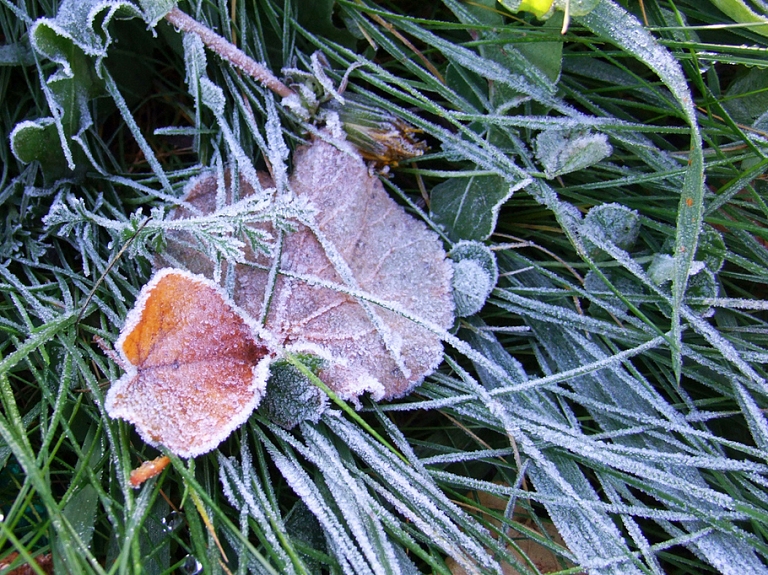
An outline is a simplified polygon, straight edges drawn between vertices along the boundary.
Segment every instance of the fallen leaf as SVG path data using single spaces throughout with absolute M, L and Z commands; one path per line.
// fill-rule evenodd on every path
M 18 552 L 12 552 L 4 559 L 0 561 L 0 570 L 5 575 L 34 575 L 42 571 L 44 574 L 53 574 L 53 561 L 51 553 L 39 555 L 33 558 L 38 568 L 36 571 L 30 564 L 25 564 L 15 568 L 10 571 L 5 571 L 19 556 Z
M 516 523 L 531 531 L 539 532 L 542 538 L 551 540 L 554 547 L 566 548 L 564 541 L 551 521 L 545 520 L 538 523 L 532 518 L 527 510 L 521 506 L 517 506 L 514 511 L 513 516 L 515 520 L 508 535 L 515 539 L 515 546 L 508 544 L 507 549 L 517 560 L 524 564 L 531 562 L 542 574 L 558 572 L 566 568 L 573 568 L 572 563 L 564 559 L 549 548 L 528 536 L 521 529 L 518 534 L 514 528 Z M 504 513 L 506 511 L 508 499 L 500 497 L 481 491 L 476 491 L 476 495 L 481 506 Z M 446 563 L 452 575 L 467 575 L 466 571 L 451 558 L 447 558 Z M 502 562 L 502 575 L 517 575 L 521 572 L 508 562 Z M 484 515 L 491 523 L 498 527 L 501 525 L 497 519 Z M 544 524 L 544 533 L 540 532 L 539 524 Z M 583 571 L 578 571 L 573 575 L 581 575 Z
M 234 266 L 234 302 L 259 321 L 278 343 L 318 353 L 328 360 L 319 377 L 341 397 L 353 400 L 368 391 L 374 400 L 395 398 L 407 394 L 438 366 L 442 359 L 442 343 L 437 331 L 449 328 L 453 324 L 452 269 L 438 236 L 389 197 L 377 177 L 372 176 L 359 154 L 351 148 L 345 150 L 318 139 L 296 151 L 290 185 L 295 194 L 310 201 L 316 210 L 315 222 L 297 223 L 295 232 L 284 234 L 275 284 L 270 286 L 270 269 L 275 262 L 262 254 L 250 253 L 248 262 Z M 159 261 L 164 265 L 180 263 L 195 272 L 211 276 L 214 265 L 198 252 L 184 232 L 172 232 L 168 238 L 168 248 Z M 216 208 L 217 177 L 212 172 L 193 181 L 184 200 L 205 214 Z M 241 198 L 255 192 L 243 179 L 239 186 Z M 189 209 L 179 208 L 174 217 L 183 218 L 193 215 Z M 269 225 L 259 223 L 259 227 L 279 237 Z M 260 175 L 262 185 L 269 185 L 266 176 Z
M 205 277 L 174 269 L 162 269 L 142 288 L 135 306 L 129 313 L 116 345 L 120 362 L 126 372 L 107 392 L 105 407 L 110 416 L 133 422 L 144 441 L 152 445 L 163 445 L 182 458 L 194 457 L 212 450 L 251 415 L 264 392 L 271 355 L 257 338 L 255 328 L 244 319 L 218 287 Z

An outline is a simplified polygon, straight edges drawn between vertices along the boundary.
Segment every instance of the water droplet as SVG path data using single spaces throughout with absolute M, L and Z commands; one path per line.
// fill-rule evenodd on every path
M 165 531 L 172 532 L 179 528 L 184 521 L 184 517 L 182 513 L 175 511 L 173 511 L 165 517 L 161 519 L 161 522 Z
M 202 572 L 203 567 L 199 560 L 192 555 L 187 555 L 180 569 L 183 574 L 188 575 L 196 575 Z

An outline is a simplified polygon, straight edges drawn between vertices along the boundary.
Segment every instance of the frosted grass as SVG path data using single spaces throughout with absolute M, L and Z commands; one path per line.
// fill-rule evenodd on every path
M 242 513 L 254 518 L 260 526 L 262 534 L 270 545 L 272 553 L 280 562 L 281 573 L 288 575 L 297 573 L 290 558 L 282 544 L 286 537 L 285 528 L 279 513 L 273 507 L 254 471 L 253 461 L 245 443 L 241 449 L 240 463 L 231 458 L 225 458 L 219 454 L 218 460 L 222 471 L 220 478 L 224 495 L 232 506 Z M 281 534 L 280 540 L 276 531 Z
M 737 181 L 703 208 L 696 112 L 677 58 L 610 2 L 580 21 L 627 49 L 663 80 L 656 86 L 605 59 L 565 60 L 566 81 L 554 84 L 516 54 L 507 67 L 478 53 L 483 42 L 503 45 L 498 26 L 479 23 L 468 5 L 445 1 L 465 29 L 477 30 L 477 42 L 453 43 L 435 22 L 392 16 L 387 21 L 459 68 L 463 76 L 519 89 L 517 95 L 498 102 L 481 91 L 471 103 L 450 84 L 440 82 L 381 27 L 350 4 L 340 7 L 346 18 L 376 40 L 391 62 L 384 67 L 297 26 L 271 3 L 245 27 L 246 6 L 212 19 L 209 5 L 190 5 L 196 18 L 239 31 L 244 50 L 267 62 L 264 38 L 281 31 L 282 62 L 313 62 L 296 48 L 298 35 L 324 50 L 333 67 L 315 66 L 315 74 L 331 93 L 350 64 L 361 64 L 350 76 L 350 91 L 374 87 L 373 101 L 409 121 L 431 138 L 432 154 L 403 173 L 431 179 L 451 177 L 466 164 L 464 174 L 500 175 L 516 193 L 507 207 L 528 209 L 532 196 L 566 233 L 531 232 L 531 237 L 574 269 L 630 275 L 647 293 L 625 294 L 613 283 L 592 291 L 557 262 L 530 255 L 531 243 L 496 250 L 502 265 L 501 282 L 479 315 L 462 323 L 458 334 L 411 317 L 450 344 L 449 363 L 402 403 L 369 406 L 361 417 L 374 416 L 408 464 L 355 425 L 335 415 L 288 435 L 257 419 L 248 426 L 280 473 L 265 476 L 266 462 L 240 451 L 240 462 L 220 457 L 218 476 L 201 460 L 195 472 L 226 492 L 217 504 L 204 504 L 222 530 L 254 572 L 268 572 L 242 538 L 258 538 L 275 564 L 300 574 L 306 566 L 285 528 L 279 490 L 271 482 L 286 486 L 312 510 L 328 542 L 325 568 L 347 573 L 413 572 L 402 552 L 439 573 L 443 553 L 454 554 L 476 572 L 499 572 L 501 562 L 513 562 L 503 540 L 494 541 L 478 520 L 452 502 L 476 490 L 507 498 L 510 513 L 517 503 L 539 503 L 566 538 L 558 554 L 595 573 L 663 573 L 676 545 L 686 547 L 697 561 L 725 573 L 763 573 L 766 548 L 760 536 L 766 503 L 765 330 L 757 314 L 767 306 L 732 289 L 736 283 L 764 280 L 768 257 L 750 229 L 732 231 L 725 257 L 734 273 L 717 277 L 732 297 L 693 297 L 684 287 L 696 267 L 697 222 L 679 220 L 676 227 L 641 206 L 643 250 L 617 249 L 595 228 L 583 225 L 578 209 L 595 200 L 594 189 L 616 201 L 634 202 L 633 185 L 666 200 L 692 198 L 697 212 L 735 204 Z M 87 343 L 93 333 L 109 338 L 146 272 L 137 256 L 149 254 L 167 227 L 161 213 L 145 210 L 162 202 L 175 205 L 186 180 L 202 171 L 202 164 L 175 170 L 156 156 L 119 91 L 117 76 L 107 79 L 107 90 L 150 165 L 148 173 L 129 173 L 95 131 L 77 131 L 68 139 L 57 125 L 65 158 L 71 166 L 80 147 L 96 173 L 91 188 L 68 181 L 49 191 L 21 178 L 0 189 L 2 199 L 16 197 L 18 185 L 34 207 L 51 206 L 48 234 L 31 257 L 1 246 L 12 265 L 0 267 L 8 314 L 0 322 L 12 341 L 0 364 L 2 453 L 13 453 L 29 473 L 26 483 L 40 493 L 51 516 L 52 532 L 72 541 L 66 565 L 103 572 L 79 531 L 59 516 L 42 470 L 67 454 L 48 451 L 55 437 L 79 459 L 84 453 L 66 416 L 71 387 L 89 389 L 95 409 L 85 421 L 101 421 L 109 473 L 82 472 L 102 502 L 103 513 L 123 548 L 118 569 L 137 572 L 151 508 L 151 484 L 137 496 L 126 484 L 138 447 L 125 431 L 99 416 L 103 380 L 117 378 L 117 369 Z M 185 35 L 183 65 L 194 110 L 186 132 L 205 165 L 215 164 L 221 179 L 229 159 L 247 177 L 260 153 L 273 166 L 277 198 L 287 194 L 287 148 L 306 127 L 252 81 L 206 53 L 194 36 Z M 555 127 L 591 129 L 607 137 L 618 156 L 569 177 L 558 187 L 543 185 L 525 133 Z M 584 75 L 639 94 L 657 117 L 684 118 L 690 126 L 642 125 L 641 114 L 614 118 L 616 103 L 578 84 L 576 68 Z M 418 410 L 437 419 L 442 411 L 470 433 L 465 450 L 396 426 L 395 413 Z M 237 260 L 243 248 L 234 235 L 239 215 L 223 210 L 218 220 L 194 218 L 182 226 L 200 230 L 216 257 Z M 672 261 L 675 286 L 655 285 L 647 268 L 653 243 L 675 235 L 688 254 Z M 48 407 L 19 414 L 13 395 L 20 377 L 35 379 Z M 77 335 L 69 331 L 86 293 L 130 237 L 133 244 L 98 287 Z M 49 89 L 38 54 L 40 112 L 61 119 L 60 103 Z M 270 210 L 254 203 L 237 206 L 267 220 L 309 219 L 298 210 Z M 402 310 L 349 284 L 330 288 L 399 314 Z M 663 149 L 666 134 L 691 134 L 693 155 Z M 523 101 L 562 113 L 561 117 L 517 114 L 508 105 Z M 204 528 L 190 543 L 191 552 L 216 566 Z M 725 173 L 735 160 L 722 156 L 705 164 L 712 182 Z M 39 424 L 46 453 L 34 454 L 22 438 Z M 495 482 L 466 477 L 460 469 L 484 463 Z M 33 22 L 22 8 L 3 5 L 20 22 Z M 71 269 L 64 256 L 79 251 L 83 269 Z M 144 211 L 118 203 L 120 194 L 145 206 Z M 590 255 L 585 238 L 602 249 L 601 259 Z M 498 530 L 516 529 L 509 513 Z M 715 316 L 702 317 L 699 306 L 712 306 Z M 202 125 L 213 110 L 216 130 Z M 186 488 L 205 495 L 207 490 L 190 481 Z M 722 433 L 723 426 L 743 431 L 743 436 Z M 406 202 L 424 220 L 428 211 Z M 18 265 L 35 271 L 16 276 Z M 439 424 L 450 440 L 451 424 Z M 154 218 L 137 234 L 148 213 Z M 166 481 L 185 472 L 168 471 Z M 240 529 L 225 520 L 237 516 Z

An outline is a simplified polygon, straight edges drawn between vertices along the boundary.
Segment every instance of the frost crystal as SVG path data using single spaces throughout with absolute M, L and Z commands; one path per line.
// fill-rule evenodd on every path
M 329 360 L 318 376 L 343 398 L 352 400 L 369 391 L 374 399 L 402 397 L 437 367 L 442 358 L 442 342 L 426 325 L 448 328 L 453 324 L 452 269 L 437 235 L 411 216 L 387 195 L 380 181 L 371 175 L 360 155 L 347 146 L 343 150 L 319 139 L 296 151 L 290 185 L 295 195 L 312 203 L 317 215 L 295 225 L 295 232 L 281 235 L 265 222 L 253 225 L 283 239 L 278 262 L 263 254 L 249 253 L 247 262 L 235 266 L 234 299 L 252 318 L 258 318 L 277 342 L 299 349 L 321 348 Z M 196 272 L 211 276 L 214 264 L 193 248 L 185 237 L 171 234 L 164 262 L 176 261 Z M 185 200 L 206 214 L 215 206 L 215 174 L 194 183 Z M 253 193 L 248 183 L 240 183 L 241 197 Z M 266 188 L 266 176 L 259 175 Z

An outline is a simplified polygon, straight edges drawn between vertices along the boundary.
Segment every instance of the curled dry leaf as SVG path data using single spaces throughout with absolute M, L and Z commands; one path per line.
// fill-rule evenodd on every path
M 438 236 L 391 199 L 354 149 L 343 150 L 319 139 L 295 151 L 291 188 L 297 196 L 307 198 L 316 209 L 315 223 L 297 224 L 296 231 L 283 235 L 277 275 L 272 286 L 269 271 L 275 262 L 263 255 L 249 254 L 249 261 L 235 266 L 234 302 L 260 322 L 279 343 L 319 353 L 329 359 L 319 376 L 341 397 L 353 400 L 367 391 L 375 399 L 400 397 L 408 392 L 437 367 L 442 358 L 442 342 L 436 332 L 453 324 L 452 271 Z M 164 265 L 183 265 L 192 271 L 210 276 L 214 265 L 190 246 L 190 237 L 176 231 L 168 237 L 168 249 L 159 261 Z M 194 180 L 185 200 L 204 213 L 210 213 L 216 206 L 217 179 L 213 173 Z M 240 181 L 241 197 L 254 193 L 246 181 Z M 193 215 L 187 208 L 179 208 L 174 217 L 181 218 Z M 265 224 L 258 224 L 279 239 L 280 235 Z
M 161 456 L 151 460 L 144 461 L 138 468 L 131 471 L 129 477 L 129 483 L 134 489 L 139 487 L 148 480 L 160 474 L 170 463 L 170 458 L 167 456 Z

